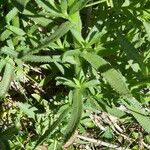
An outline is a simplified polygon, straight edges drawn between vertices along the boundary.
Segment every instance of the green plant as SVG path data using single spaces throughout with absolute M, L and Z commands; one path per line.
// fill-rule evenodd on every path
M 0 53 L 1 57 L 0 66 L 0 70 L 2 78 L 0 84 L 0 96 L 2 104 L 12 101 L 13 105 L 12 109 L 8 111 L 10 124 L 18 124 L 15 126 L 21 127 L 21 135 L 18 134 L 14 140 L 10 144 L 12 149 L 36 149 L 36 147 L 44 142 L 52 149 L 62 149 L 78 129 L 81 134 L 87 131 L 84 119 L 90 119 L 87 113 L 98 112 L 105 112 L 116 117 L 123 122 L 132 123 L 136 123 L 140 129 L 140 132 L 144 131 L 146 135 L 150 133 L 150 129 L 147 124 L 150 124 L 149 115 L 149 93 L 143 90 L 149 90 L 150 70 L 150 60 L 149 40 L 150 36 L 149 29 L 150 22 L 149 1 L 145 0 L 142 2 L 138 0 L 133 1 L 127 0 L 79 0 L 60 0 L 56 1 L 52 0 L 36 0 L 32 2 L 29 0 L 8 0 L 0 2 L 0 18 L 2 22 L 0 26 Z M 110 131 L 104 129 L 102 136 L 108 140 L 107 137 L 113 138 L 113 132 L 109 126 Z M 7 109 L 2 105 L 3 112 L 2 117 Z M 119 110 L 122 106 L 126 110 Z M 2 145 L 9 144 L 2 141 Z M 128 146 L 124 142 L 123 146 Z M 49 91 L 53 89 L 54 87 L 55 91 Z M 19 98 L 15 95 L 19 94 Z M 9 126 L 5 125 L 6 129 Z

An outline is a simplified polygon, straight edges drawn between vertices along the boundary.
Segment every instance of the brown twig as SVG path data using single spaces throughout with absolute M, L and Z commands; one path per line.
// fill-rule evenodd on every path
M 116 150 L 130 150 L 130 149 L 123 147 L 118 146 L 120 145 L 111 144 L 103 141 L 90 138 L 80 135 L 76 136 L 80 139 L 87 141 L 91 143 L 93 143 L 97 145 L 101 145 L 109 148 L 114 148 Z

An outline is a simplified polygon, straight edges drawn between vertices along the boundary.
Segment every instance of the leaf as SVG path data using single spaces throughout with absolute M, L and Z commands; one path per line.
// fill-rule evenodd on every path
M 18 9 L 16 9 L 15 7 L 10 11 L 9 12 L 6 16 L 6 21 L 7 23 L 11 21 L 17 14 L 18 13 Z
M 31 118 L 35 119 L 35 111 L 39 110 L 35 107 L 34 107 L 31 105 L 27 103 L 25 103 L 17 102 L 16 104 L 19 108 L 19 109 L 25 113 L 29 118 Z
M 58 127 L 58 126 L 62 121 L 65 117 L 69 110 L 68 108 L 64 110 L 56 121 L 51 125 L 50 125 L 43 135 L 42 135 L 36 143 L 34 149 L 38 146 L 36 145 L 38 145 L 44 141 L 45 139 L 49 138 L 49 137 L 56 127 Z
M 12 33 L 12 31 L 11 31 L 7 29 L 3 32 L 2 33 L 0 36 L 0 41 L 3 41 L 9 38 L 9 37 Z
M 43 48 L 44 48 L 50 44 L 51 43 L 55 41 L 59 38 L 66 34 L 71 28 L 72 26 L 72 24 L 68 21 L 60 25 L 58 29 L 50 36 L 45 39 L 38 47 L 31 49 L 26 53 L 22 55 L 32 54 L 37 52 Z
M 150 22 L 144 21 L 143 24 L 147 33 L 149 37 L 149 41 L 150 39 Z
M 10 25 L 6 27 L 8 28 L 6 29 L 8 29 L 18 35 L 22 36 L 26 34 L 22 29 L 11 25 Z
M 77 85 L 71 80 L 67 79 L 63 77 L 56 77 L 57 82 L 56 85 L 62 84 L 67 86 L 75 88 Z
M 0 62 L 0 73 L 4 67 L 6 63 L 4 59 L 1 59 Z
M 48 18 L 45 18 L 45 16 L 41 16 L 40 14 L 36 14 L 26 9 L 25 9 L 23 13 L 23 14 L 32 20 L 37 24 L 41 25 L 45 27 L 46 26 L 50 23 L 52 22 L 52 20 Z
M 138 63 L 141 69 L 144 70 L 145 70 L 145 67 L 141 56 L 138 52 L 136 48 L 135 50 L 135 48 L 127 39 L 127 38 L 120 33 L 118 33 L 118 40 L 123 49 L 129 58 L 133 60 Z
M 54 63 L 62 74 L 64 74 L 65 71 L 64 70 L 63 66 L 59 63 L 55 61 L 54 62 Z
M 80 33 L 81 35 L 82 31 L 82 24 L 81 17 L 79 13 L 80 12 L 77 12 L 69 16 L 69 19 L 74 26 L 74 29 L 77 30 L 78 34 Z
M 5 54 L 12 57 L 17 58 L 18 57 L 18 53 L 10 48 L 10 47 L 5 46 L 1 48 L 0 54 Z
M 128 88 L 124 80 L 122 74 L 117 71 L 113 68 L 112 67 L 110 64 L 101 57 L 93 53 L 84 52 L 81 56 L 92 65 L 95 69 L 99 69 L 100 72 L 103 77 L 104 78 L 106 79 L 108 83 L 112 86 L 113 89 L 121 95 L 130 95 L 129 89 Z
M 88 82 L 83 83 L 82 87 L 86 88 L 93 87 L 100 84 L 99 80 L 89 80 L 91 81 L 86 81 Z
M 55 8 L 45 1 L 37 0 L 35 0 L 38 5 L 50 13 L 52 14 L 50 15 L 53 15 L 55 17 L 61 17 L 61 14 L 58 12 L 57 11 Z
M 142 23 L 138 18 L 135 14 L 134 16 L 134 13 L 132 13 L 129 11 L 130 10 L 125 7 L 122 7 L 123 13 L 123 14 L 127 16 L 127 18 L 133 22 L 132 25 L 140 29 L 141 30 Z
M 146 109 L 142 108 L 141 104 L 134 98 L 129 98 L 125 101 L 127 101 L 127 103 L 124 103 L 126 107 L 130 110 L 130 112 L 135 118 L 147 133 L 150 133 L 150 128 L 149 126 L 150 122 L 150 118 L 148 114 L 145 110 Z
M 12 76 L 14 72 L 14 64 L 13 60 L 8 58 L 6 61 L 7 61 L 4 72 L 3 77 L 0 83 L 0 99 L 5 97 L 6 93 L 8 92 L 9 88 L 12 78 Z
M 29 1 L 30 0 L 12 0 L 12 1 L 14 5 L 18 10 L 22 12 L 26 6 Z
M 87 44 L 89 46 L 90 46 L 96 43 L 100 42 L 101 38 L 103 35 L 104 34 L 100 32 L 96 32 L 92 38 Z
M 109 139 L 113 139 L 113 130 L 109 127 L 107 127 L 105 131 L 102 135 L 102 137 Z
M 25 56 L 21 59 L 25 62 L 30 62 L 43 63 L 47 63 L 54 62 L 54 60 L 49 56 L 45 56 L 31 55 L 27 55 Z
M 95 99 L 91 98 L 89 99 L 91 107 L 96 109 L 97 110 L 106 112 L 116 117 L 121 118 L 127 114 L 121 110 L 120 111 L 117 107 L 113 106 L 112 107 L 108 106 L 108 104 L 100 98 L 96 96 L 96 97 L 93 98 Z
M 90 1 L 88 0 L 81 0 L 79 1 L 75 0 L 73 4 L 71 6 L 69 13 L 69 15 L 71 15 L 80 10 Z
M 81 47 L 83 45 L 84 41 L 83 36 L 82 38 L 81 32 L 77 31 L 74 27 L 73 29 L 72 27 L 71 32 L 73 36 L 80 45 Z
M 64 132 L 63 143 L 63 144 L 66 143 L 73 134 L 78 126 L 79 123 L 81 118 L 82 112 L 82 93 L 81 89 L 76 88 L 75 90 L 74 88 L 73 95 L 73 102 L 72 107 L 71 118 Z
M 61 9 L 62 13 L 67 15 L 67 0 L 61 0 Z

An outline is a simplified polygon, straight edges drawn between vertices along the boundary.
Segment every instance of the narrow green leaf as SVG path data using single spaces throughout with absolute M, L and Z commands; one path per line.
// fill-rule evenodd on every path
M 35 0 L 37 4 L 48 12 L 52 14 L 51 15 L 55 16 L 56 17 L 61 17 L 61 14 L 58 12 L 57 11 L 54 7 L 53 9 L 53 5 L 52 7 L 49 3 L 46 3 L 46 1 L 39 0 Z
M 31 118 L 35 119 L 35 111 L 39 110 L 37 108 L 30 105 L 31 104 L 18 102 L 16 104 L 19 108 L 19 109 L 25 113 L 29 118 Z
M 71 32 L 73 36 L 80 45 L 82 46 L 84 42 L 84 40 L 81 34 L 81 32 L 77 31 L 74 27 L 73 29 L 72 27 Z
M 41 25 L 45 27 L 46 26 L 50 23 L 52 22 L 52 20 L 43 16 L 44 15 L 41 16 L 40 14 L 36 14 L 26 9 L 25 9 L 23 13 L 24 15 L 28 17 L 32 20 L 37 24 Z
M 61 9 L 62 13 L 67 15 L 67 0 L 61 0 Z
M 95 79 L 88 81 L 84 83 L 83 83 L 82 87 L 86 88 L 93 87 L 100 84 L 99 80 L 93 80 Z
M 3 32 L 2 33 L 0 36 L 0 41 L 3 41 L 9 38 L 9 37 L 12 33 L 12 31 L 11 31 L 7 29 Z
M 71 6 L 69 13 L 69 15 L 71 15 L 80 10 L 90 1 L 88 0 L 83 0 L 77 1 L 78 0 L 74 1 L 74 2 Z
M 6 16 L 6 22 L 10 22 L 17 14 L 18 13 L 18 9 L 16 9 L 15 7 L 10 11 L 9 12 Z
M 67 22 L 64 23 L 60 25 L 58 29 L 50 36 L 45 39 L 38 47 L 31 49 L 26 53 L 22 55 L 28 54 L 32 54 L 37 52 L 42 49 L 46 47 L 51 43 L 55 41 L 59 38 L 63 36 L 71 29 L 72 25 L 71 23 L 67 21 Z
M 81 89 L 75 89 L 73 92 L 73 100 L 72 109 L 71 118 L 67 126 L 67 127 L 64 132 L 63 143 L 66 143 L 73 134 L 78 126 L 79 123 L 81 118 L 82 112 L 82 93 Z
M 119 118 L 120 118 L 126 115 L 126 113 L 120 110 L 116 107 L 114 106 L 112 107 L 108 106 L 108 104 L 104 101 L 101 99 L 97 97 L 96 97 L 93 99 L 94 98 L 90 99 L 90 103 L 91 107 L 95 108 L 97 110 L 106 112 L 110 114 Z
M 147 33 L 149 37 L 149 41 L 150 39 L 150 22 L 144 21 L 143 24 Z
M 120 33 L 118 33 L 118 40 L 121 46 L 129 58 L 136 62 L 137 63 L 138 63 L 141 69 L 144 70 L 145 67 L 144 66 L 143 61 L 141 56 L 138 52 L 136 48 L 129 42 L 127 38 Z
M 101 74 L 107 81 L 112 87 L 117 92 L 121 95 L 130 95 L 129 89 L 128 88 L 124 80 L 122 74 L 117 71 L 113 68 L 112 67 L 110 64 L 101 57 L 93 53 L 84 52 L 81 56 L 91 64 L 95 69 L 99 69 L 99 70 Z
M 76 85 L 73 81 L 63 77 L 56 77 L 57 82 L 56 85 L 60 85 L 61 84 L 66 85 L 66 86 L 75 88 L 76 86 Z
M 7 29 L 8 29 L 18 35 L 22 36 L 26 34 L 22 29 L 14 26 L 9 25 L 8 27 L 7 25 Z
M 128 19 L 132 21 L 132 25 L 140 29 L 141 29 L 142 23 L 138 18 L 138 17 L 135 16 L 137 15 L 133 15 L 135 14 L 131 12 L 128 8 L 124 7 L 122 7 L 123 13 L 123 14 L 127 16 Z
M 12 57 L 17 58 L 18 57 L 18 53 L 10 48 L 10 47 L 5 46 L 1 48 L 0 53 L 1 54 L 5 54 Z
M 130 110 L 130 112 L 135 118 L 147 133 L 150 133 L 150 126 L 149 128 L 150 122 L 150 118 L 148 114 L 145 110 L 137 100 L 133 98 L 128 98 L 127 101 L 129 103 L 124 103 L 126 107 Z
M 10 59 L 8 59 L 6 64 L 3 77 L 0 83 L 0 98 L 4 98 L 6 94 L 9 89 L 10 84 L 12 79 L 13 71 L 14 73 L 14 68 L 13 64 L 14 64 L 12 60 Z
M 25 56 L 21 59 L 25 62 L 32 62 L 43 63 L 47 63 L 54 62 L 54 60 L 49 56 L 45 56 L 31 55 L 27 55 Z
M 0 73 L 4 67 L 6 63 L 4 59 L 1 59 L 0 62 Z
M 100 42 L 101 38 L 103 35 L 103 33 L 99 32 L 100 33 L 96 32 L 92 38 L 88 43 L 87 45 L 90 46 L 99 42 Z

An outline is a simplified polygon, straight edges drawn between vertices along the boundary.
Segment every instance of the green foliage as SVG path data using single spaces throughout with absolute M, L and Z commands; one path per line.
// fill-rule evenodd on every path
M 67 127 L 66 128 L 64 132 L 63 143 L 66 143 L 68 140 L 72 135 L 75 131 L 78 126 L 79 123 L 81 118 L 82 112 L 82 102 L 83 104 L 82 100 L 83 102 L 82 97 L 82 93 L 81 89 L 75 89 L 73 92 L 73 98 L 72 96 L 73 102 L 72 107 L 71 118 L 69 122 Z
M 14 66 L 12 65 L 14 65 L 13 60 L 12 60 L 8 58 L 7 60 L 6 58 L 6 63 L 4 72 L 3 77 L 0 83 L 0 90 L 1 88 L 0 93 L 0 98 L 4 98 L 6 94 L 9 89 L 13 74 L 14 70 Z
M 123 79 L 123 76 L 118 72 L 114 69 L 113 69 L 109 63 L 99 56 L 95 54 L 89 53 L 83 53 L 83 58 L 87 60 L 95 69 L 99 69 L 99 70 L 102 75 L 108 82 L 119 94 L 123 96 L 127 96 L 130 95 L 129 91 Z M 119 84 L 116 84 L 117 83 Z
M 122 0 L 53 0 L 37 0 L 33 1 L 29 0 L 2 0 L 0 3 L 0 17 L 1 21 L 0 28 L 0 107 L 1 111 L 0 116 L 0 149 L 12 149 L 16 150 L 23 149 L 38 149 L 38 146 L 43 146 L 48 145 L 48 149 L 64 149 L 73 137 L 77 130 L 78 134 L 89 135 L 102 139 L 113 144 L 117 141 L 120 145 L 134 149 L 140 147 L 139 141 L 143 136 L 143 141 L 148 143 L 150 130 L 149 126 L 150 122 L 149 118 L 150 78 L 150 15 L 149 0 L 140 1 Z M 102 118 L 96 122 L 96 116 L 103 117 L 103 114 L 110 119 L 113 116 L 119 121 L 111 124 L 107 119 Z M 132 143 L 118 138 L 118 134 L 127 134 L 122 138 L 124 139 L 128 134 L 129 138 L 134 138 Z M 84 141 L 76 140 L 75 149 L 78 144 L 84 145 Z M 131 131 L 136 134 L 139 131 L 140 137 L 136 136 L 132 137 Z M 86 147 L 94 146 L 88 143 Z M 98 149 L 104 149 L 104 147 L 95 147 Z M 115 130 L 116 124 L 120 127 Z M 145 148 L 147 144 L 143 144 Z M 16 135 L 15 139 L 13 135 Z

